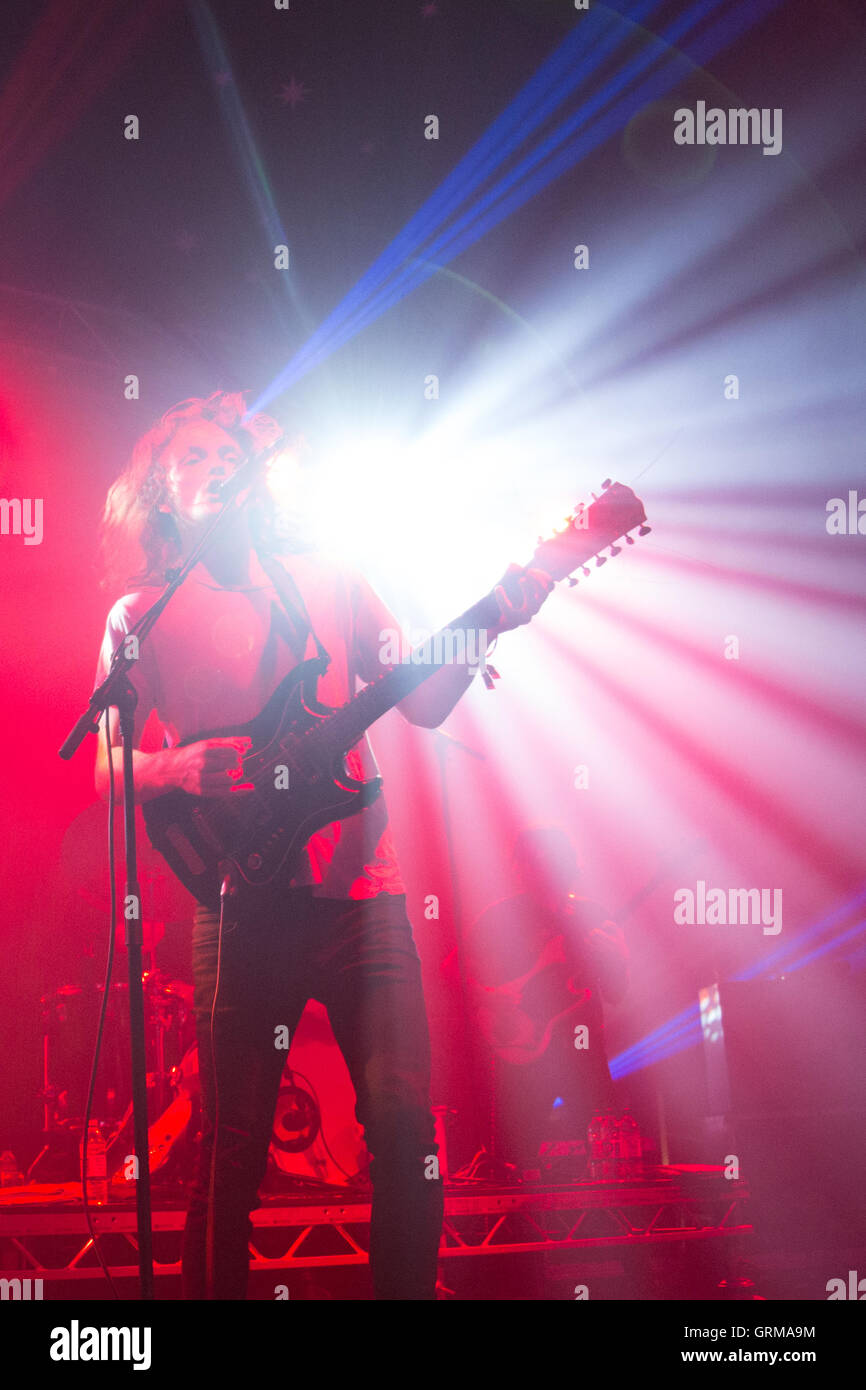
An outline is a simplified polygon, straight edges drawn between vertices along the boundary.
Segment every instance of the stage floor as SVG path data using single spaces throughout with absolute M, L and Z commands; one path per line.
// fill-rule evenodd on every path
M 654 1169 L 639 1180 L 505 1186 L 474 1182 L 445 1183 L 445 1217 L 439 1256 L 446 1261 L 542 1252 L 595 1251 L 618 1247 L 657 1246 L 667 1242 L 726 1242 L 750 1232 L 747 1181 L 725 1179 L 722 1168 L 679 1166 Z M 288 1192 L 268 1199 L 251 1215 L 250 1272 L 306 1270 L 368 1264 L 370 1194 L 336 1189 L 326 1195 Z M 71 1282 L 104 1280 L 86 1226 L 79 1183 L 34 1185 L 0 1189 L 0 1278 Z M 133 1197 L 127 1196 L 90 1209 L 104 1259 L 117 1279 L 137 1278 L 136 1214 Z M 173 1278 L 180 1275 L 180 1241 L 185 1219 L 184 1196 L 167 1197 L 153 1184 L 154 1280 Z

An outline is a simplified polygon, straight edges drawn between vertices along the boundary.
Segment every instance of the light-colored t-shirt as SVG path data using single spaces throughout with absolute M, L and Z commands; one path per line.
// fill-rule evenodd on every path
M 253 566 L 261 584 L 249 592 L 220 588 L 201 565 L 196 567 L 168 604 L 141 650 L 130 676 L 137 692 L 136 745 L 150 711 L 155 710 L 168 748 L 218 730 L 245 724 L 259 713 L 278 684 L 298 662 L 290 644 L 290 628 L 275 588 L 257 562 Z M 341 706 L 357 691 L 356 679 L 368 683 L 382 672 L 380 633 L 400 630 L 396 620 L 366 580 L 357 572 L 340 568 L 318 553 L 279 556 L 278 562 L 293 579 L 303 599 L 313 630 L 332 660 L 318 685 L 317 698 L 326 705 Z M 359 813 L 320 829 L 306 847 L 306 863 L 291 881 L 292 886 L 312 886 L 314 896 L 338 899 L 370 898 L 381 892 L 404 893 L 391 839 L 383 795 Z M 109 613 L 96 676 L 98 684 L 107 673 L 114 650 L 155 599 L 161 588 L 145 586 L 120 598 Z M 366 735 L 346 756 L 349 774 L 366 779 L 378 772 Z M 304 659 L 317 656 L 313 633 L 309 633 Z

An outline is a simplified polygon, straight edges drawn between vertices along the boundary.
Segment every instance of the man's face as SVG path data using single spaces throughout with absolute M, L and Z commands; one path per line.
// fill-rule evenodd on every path
M 218 488 L 235 470 L 244 458 L 243 451 L 231 435 L 213 421 L 197 420 L 188 422 L 180 427 L 165 451 L 166 483 L 180 522 L 188 527 L 195 528 L 213 516 L 222 506 Z

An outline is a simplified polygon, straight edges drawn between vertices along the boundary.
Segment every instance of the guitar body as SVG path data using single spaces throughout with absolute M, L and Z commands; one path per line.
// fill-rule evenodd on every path
M 482 1036 L 501 1060 L 515 1066 L 526 1065 L 543 1056 L 560 1026 L 584 1014 L 586 1005 L 592 995 L 590 989 L 576 989 L 569 981 L 569 991 L 577 997 L 572 1002 L 551 1017 L 537 1018 L 524 1009 L 520 997 L 510 1000 L 506 997 L 496 999 L 495 1003 L 485 1002 L 479 1006 L 477 1017 Z
M 221 865 L 232 864 L 242 879 L 252 887 L 262 887 L 279 880 L 287 883 L 297 870 L 308 838 L 325 825 L 360 812 L 380 795 L 383 781 L 378 776 L 362 781 L 348 775 L 344 763 L 346 749 L 339 740 L 319 737 L 332 708 L 319 703 L 314 692 L 325 663 L 318 657 L 299 664 L 282 681 L 260 713 L 247 724 L 204 731 L 183 741 L 187 744 L 204 738 L 246 736 L 252 741 L 249 751 L 242 757 L 243 774 L 234 793 L 226 798 L 203 798 L 178 790 L 145 802 L 142 809 L 149 838 L 183 884 L 204 905 L 219 910 Z

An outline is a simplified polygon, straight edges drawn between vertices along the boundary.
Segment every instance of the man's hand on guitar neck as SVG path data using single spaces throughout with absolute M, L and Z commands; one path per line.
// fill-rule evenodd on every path
M 499 634 L 530 622 L 554 588 L 556 582 L 542 569 L 528 569 L 512 563 L 492 591 L 501 615 L 494 627 L 488 627 L 487 634 L 491 639 Z
M 488 645 L 503 632 L 528 623 L 554 588 L 555 582 L 544 570 L 526 569 L 512 563 L 492 592 L 500 615 L 494 624 L 488 623 L 484 630 Z M 466 662 L 443 667 L 398 706 L 406 718 L 422 727 L 437 729 L 468 687 L 477 669 Z

